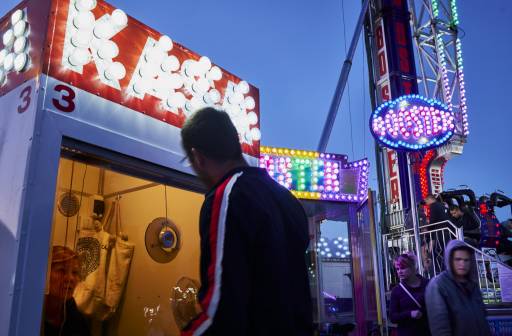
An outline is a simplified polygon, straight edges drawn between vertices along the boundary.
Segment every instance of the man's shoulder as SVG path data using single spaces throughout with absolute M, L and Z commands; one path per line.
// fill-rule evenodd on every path
M 438 275 L 428 281 L 427 290 L 429 291 L 433 290 L 437 290 L 442 287 L 446 286 L 446 285 L 450 279 L 449 278 L 447 271 L 443 271 Z

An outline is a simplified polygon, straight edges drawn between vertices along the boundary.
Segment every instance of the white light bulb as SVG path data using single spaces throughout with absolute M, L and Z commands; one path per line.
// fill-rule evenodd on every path
M 242 94 L 246 94 L 248 93 L 250 88 L 248 83 L 245 81 L 240 81 L 237 85 L 234 91 Z
M 90 59 L 90 55 L 88 51 L 85 49 L 80 48 L 76 48 L 73 52 L 68 58 L 69 63 L 74 66 L 80 66 L 84 65 L 88 63 Z
M 133 91 L 137 94 L 141 95 L 146 93 L 148 90 L 150 86 L 149 82 L 146 80 L 140 80 L 136 82 L 135 82 L 133 86 Z
M 14 42 L 15 41 L 15 37 L 14 33 L 12 29 L 8 29 L 3 35 L 3 42 L 4 48 L 10 48 Z
M 28 57 L 26 53 L 22 53 L 17 55 L 14 60 L 14 70 L 18 72 L 20 72 L 24 70 L 28 62 Z
M 207 105 L 213 105 L 213 102 L 209 93 L 207 93 L 209 92 L 205 93 L 202 97 L 203 102 Z
M 198 72 L 197 69 L 197 62 L 196 62 L 193 60 L 188 60 L 183 63 L 184 71 L 185 75 L 188 77 L 192 77 L 196 76 Z
M 166 101 L 167 105 L 171 108 L 184 108 L 186 99 L 182 92 L 175 92 L 170 94 Z
M 148 63 L 144 65 L 139 68 L 139 74 L 144 78 L 153 78 L 157 75 L 158 69 L 153 65 Z
M 76 47 L 81 48 L 87 48 L 92 38 L 92 30 L 79 30 L 72 36 L 71 40 L 71 44 Z
M 205 92 L 210 88 L 209 84 L 207 80 L 203 78 L 198 79 L 200 80 L 195 81 L 192 85 L 192 90 L 197 93 L 200 94 Z
M 208 57 L 204 56 L 203 56 L 199 59 L 198 64 L 198 71 L 199 71 L 201 75 L 206 74 L 210 69 L 212 65 L 210 60 Z
M 0 86 L 2 86 L 3 85 L 6 78 L 6 76 L 5 72 L 1 69 L 0 70 Z
M 244 106 L 247 110 L 251 110 L 255 108 L 255 101 L 253 97 L 249 96 L 244 98 Z
M 6 72 L 8 72 L 13 69 L 14 64 L 15 54 L 13 53 L 9 53 L 5 58 L 3 63 L 3 67 Z
M 25 51 L 26 45 L 27 47 L 27 39 L 23 36 L 19 37 L 15 40 L 13 47 L 15 53 L 19 54 Z
M 249 130 L 247 130 L 244 134 L 244 138 L 247 143 L 252 143 L 253 139 L 252 136 L 252 132 Z
M 144 60 L 145 58 L 146 62 L 157 64 L 161 64 L 167 56 L 166 53 L 157 48 L 152 48 L 154 49 L 150 49 L 144 56 Z
M 126 14 L 123 10 L 119 9 L 115 9 L 111 15 L 113 25 L 118 28 L 120 27 L 124 27 L 126 26 L 128 22 L 128 18 Z
M 75 4 L 75 8 L 76 7 L 78 11 L 90 11 L 96 7 L 96 0 L 77 0 Z
M 161 70 L 165 72 L 174 71 L 178 70 L 180 65 L 179 61 L 176 56 L 172 55 L 166 57 L 161 64 Z
M 244 97 L 242 93 L 238 92 L 228 97 L 228 99 L 229 103 L 234 104 L 240 104 L 244 99 Z
M 124 66 L 124 65 L 119 62 L 114 62 L 109 66 L 105 72 L 105 77 L 109 80 L 119 80 L 124 78 L 126 74 L 126 70 Z
M 219 102 L 221 97 L 220 93 L 217 89 L 213 89 L 208 92 L 212 101 L 214 104 Z
M 8 53 L 6 49 L 2 49 L 0 52 L 0 68 L 2 68 L 3 64 L 5 59 L 8 54 Z
M 261 133 L 259 128 L 255 127 L 251 129 L 252 134 L 254 141 L 259 141 L 261 138 Z
M 97 51 L 98 56 L 102 59 L 107 60 L 109 60 L 118 56 L 119 52 L 119 48 L 118 48 L 117 44 L 110 40 L 104 40 L 100 45 L 99 49 Z
M 183 85 L 183 81 L 182 77 L 178 74 L 174 73 L 169 76 L 169 85 L 171 89 L 178 89 L 182 87 Z
M 100 39 L 104 39 L 114 35 L 114 29 L 110 23 L 102 21 L 95 24 L 93 32 L 96 37 Z
M 19 21 L 13 26 L 14 35 L 17 37 L 23 36 L 24 35 L 27 28 L 27 23 L 23 20 Z
M 207 74 L 207 77 L 208 79 L 216 81 L 221 79 L 222 77 L 222 72 L 218 66 L 213 66 L 209 71 Z
M 23 19 L 24 13 L 21 9 L 17 9 L 11 16 L 11 23 L 13 26 L 18 22 Z
M 73 19 L 73 24 L 77 29 L 82 30 L 91 30 L 94 26 L 95 22 L 95 18 L 92 12 L 86 11 L 88 12 L 79 12 L 77 16 Z
M 250 125 L 256 125 L 258 121 L 258 117 L 256 113 L 254 112 L 250 112 L 247 114 L 247 118 L 248 120 Z
M 173 47 L 173 42 L 171 38 L 166 35 L 162 35 L 157 43 L 158 48 L 164 52 L 169 52 Z

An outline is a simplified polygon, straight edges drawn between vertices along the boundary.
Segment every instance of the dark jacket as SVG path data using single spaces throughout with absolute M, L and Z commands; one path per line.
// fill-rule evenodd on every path
M 432 224 L 444 221 L 449 220 L 448 210 L 447 209 L 444 205 L 444 204 L 438 201 L 435 202 L 429 205 L 429 224 Z M 444 227 L 446 225 L 444 224 L 440 224 L 440 227 Z
M 462 227 L 464 236 L 474 239 L 479 242 L 481 236 L 480 221 L 476 216 L 472 209 L 466 208 L 468 207 L 464 207 L 460 210 L 464 213 L 460 218 L 452 218 L 453 223 L 458 227 Z
M 200 263 L 201 287 L 198 295 L 203 311 L 182 334 L 191 335 L 198 330 L 201 335 L 313 335 L 312 307 L 305 254 L 309 242 L 308 221 L 301 204 L 289 191 L 274 181 L 264 169 L 250 167 L 232 170 L 207 194 L 200 214 L 201 258 Z
M 458 247 L 467 246 L 465 243 L 459 240 L 453 240 L 449 242 L 445 251 L 445 268 L 447 269 L 430 281 L 426 291 L 426 299 L 429 323 L 432 335 L 439 336 L 490 336 L 490 332 L 489 325 L 486 319 L 486 313 L 478 283 L 475 259 L 472 256 L 472 268 L 468 277 L 468 282 L 464 284 L 457 282 L 454 277 L 451 266 L 451 261 L 454 249 Z
M 62 326 L 56 326 L 50 323 L 45 320 L 43 330 L 41 330 L 41 336 L 89 336 L 90 334 L 89 324 L 85 317 L 79 312 L 74 299 L 70 299 L 66 301 L 65 307 L 66 311 L 65 319 Z
M 405 284 L 404 285 L 418 302 L 422 306 L 421 310 L 400 285 L 395 286 L 391 292 L 390 309 L 390 320 L 397 325 L 397 336 L 430 336 L 425 301 L 425 290 L 428 283 L 428 280 L 418 275 L 421 280 L 420 286 L 416 288 L 410 287 Z M 413 319 L 410 312 L 414 310 L 420 310 L 423 315 L 421 319 Z

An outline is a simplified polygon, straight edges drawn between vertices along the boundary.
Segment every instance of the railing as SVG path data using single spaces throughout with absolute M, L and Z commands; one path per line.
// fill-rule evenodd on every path
M 446 246 L 450 240 L 455 239 L 464 240 L 462 229 L 457 227 L 449 221 L 445 221 L 427 225 L 420 227 L 419 240 L 422 243 L 420 247 L 415 246 L 415 242 L 413 229 L 407 229 L 396 232 L 383 235 L 384 268 L 385 274 L 385 288 L 387 293 L 391 290 L 391 286 L 398 283 L 398 278 L 394 269 L 393 260 L 400 254 L 411 251 L 422 258 L 420 258 L 423 265 L 422 273 L 426 278 L 431 278 L 437 275 L 444 269 L 444 251 Z M 466 244 L 474 252 L 478 276 L 478 280 L 484 302 L 487 305 L 510 306 L 512 302 L 503 301 L 502 291 L 500 280 L 506 277 L 512 278 L 512 268 L 491 255 L 485 253 L 478 249 Z

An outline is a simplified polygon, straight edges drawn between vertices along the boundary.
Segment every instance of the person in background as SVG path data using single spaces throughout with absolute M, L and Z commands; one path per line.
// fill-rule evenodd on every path
M 429 224 L 439 223 L 450 219 L 448 213 L 446 206 L 441 202 L 433 195 L 429 193 L 425 198 L 423 202 L 428 206 L 429 210 Z
M 194 170 L 209 189 L 201 210 L 199 224 L 201 254 L 200 261 L 201 286 L 198 295 L 202 312 L 183 330 L 182 335 L 282 335 L 307 336 L 313 335 L 312 306 L 305 254 L 309 243 L 308 221 L 302 205 L 289 191 L 271 178 L 265 169 L 248 166 L 242 155 L 238 133 L 227 113 L 211 107 L 206 107 L 194 113 L 186 122 L 181 131 L 182 143 L 187 156 Z
M 452 205 L 449 207 L 449 211 L 452 218 L 452 222 L 458 227 L 463 229 L 464 240 L 469 244 L 476 248 L 478 248 L 481 236 L 480 221 L 476 216 L 476 215 L 470 208 L 466 207 L 461 208 L 456 205 Z
M 439 223 L 428 227 L 425 229 L 431 231 L 431 233 L 425 235 L 426 241 L 425 254 L 429 256 L 429 267 L 425 267 L 429 274 L 433 275 L 434 273 L 444 269 L 444 263 L 443 259 L 445 246 L 452 237 L 450 235 L 446 228 L 450 225 L 446 222 L 450 219 L 447 207 L 437 198 L 433 195 L 429 193 L 422 202 L 422 203 L 428 206 L 429 218 L 428 223 L 431 224 Z
M 425 303 L 425 289 L 429 281 L 417 273 L 417 260 L 415 255 L 411 253 L 407 253 L 401 255 L 396 258 L 394 264 L 400 281 L 399 285 L 395 286 L 391 292 L 390 309 L 390 321 L 397 324 L 397 336 L 429 336 L 430 334 Z
M 439 336 L 487 336 L 491 335 L 477 277 L 477 271 L 475 258 L 473 250 L 460 240 L 451 240 L 447 247 L 445 253 L 446 270 L 431 280 L 427 287 L 426 294 L 426 300 L 429 324 L 432 335 Z
M 80 262 L 77 254 L 67 247 L 61 246 L 52 246 L 51 264 L 48 294 L 45 296 L 44 309 L 44 321 L 41 332 L 41 336 L 89 336 L 90 332 L 89 325 L 86 319 L 78 310 L 75 302 L 73 298 L 73 293 L 77 285 L 81 281 L 80 274 Z

